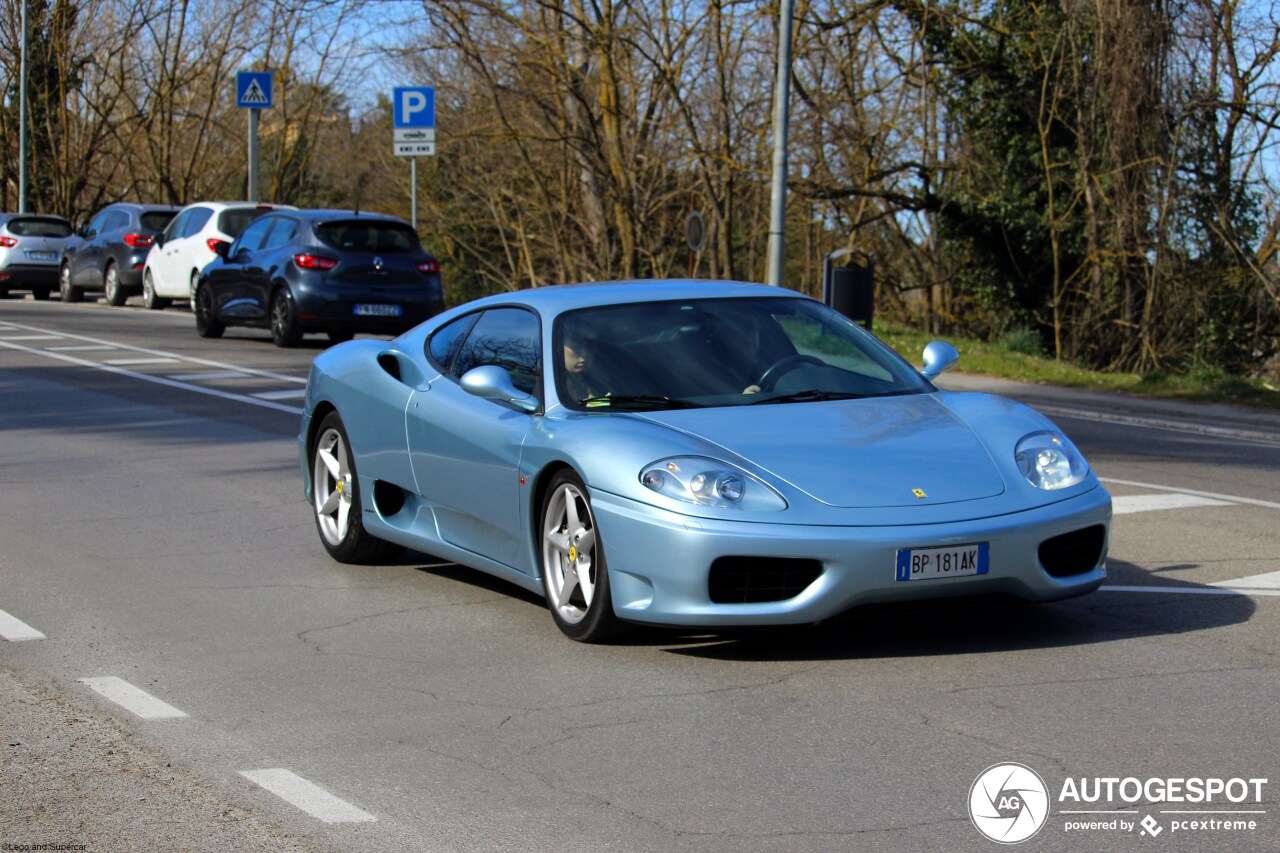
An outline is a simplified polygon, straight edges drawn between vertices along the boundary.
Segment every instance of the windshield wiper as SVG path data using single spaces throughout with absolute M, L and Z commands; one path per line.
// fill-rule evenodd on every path
M 589 408 L 604 407 L 615 408 L 621 406 L 645 406 L 673 408 L 703 408 L 702 404 L 693 401 L 661 395 L 605 395 L 601 396 L 591 396 L 578 400 L 578 404 Z
M 756 400 L 745 405 L 758 405 L 780 403 L 858 399 L 866 395 L 848 392 L 828 391 L 817 389 L 809 389 L 807 390 Z

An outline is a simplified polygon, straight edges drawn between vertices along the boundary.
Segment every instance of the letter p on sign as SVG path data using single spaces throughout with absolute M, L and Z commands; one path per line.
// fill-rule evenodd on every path
M 402 87 L 394 89 L 394 128 L 435 128 L 434 87 Z

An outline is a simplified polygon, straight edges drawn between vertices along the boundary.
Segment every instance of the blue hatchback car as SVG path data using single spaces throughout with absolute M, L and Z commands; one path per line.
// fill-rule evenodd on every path
M 397 217 L 358 211 L 322 210 L 278 210 L 256 219 L 230 244 L 219 245 L 216 257 L 200 274 L 193 300 L 197 334 L 209 338 L 220 337 L 229 325 L 268 328 L 277 346 L 295 347 L 306 333 L 324 332 L 333 343 L 351 339 L 357 332 L 398 335 L 441 312 L 444 306 L 439 262 L 425 250 L 412 226 Z

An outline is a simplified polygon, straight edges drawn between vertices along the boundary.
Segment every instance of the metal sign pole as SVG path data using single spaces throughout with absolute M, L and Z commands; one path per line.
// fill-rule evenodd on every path
M 258 144 L 258 123 L 260 110 L 252 107 L 249 111 L 248 148 L 248 171 L 247 200 L 251 202 L 258 202 L 258 161 L 259 157 Z
M 21 8 L 21 41 L 19 110 L 20 114 L 18 196 L 18 213 L 26 213 L 26 195 L 27 181 L 26 177 L 27 155 L 27 80 L 28 74 L 27 63 L 28 41 L 27 11 L 28 7 L 27 0 L 23 0 Z
M 789 117 L 789 87 L 791 68 L 791 45 L 793 25 L 793 0 L 782 0 L 780 8 L 778 62 L 774 102 L 774 142 L 770 226 L 768 239 L 767 284 L 782 287 L 784 266 L 788 127 Z
M 418 213 L 417 190 L 418 183 L 417 172 L 417 157 L 411 157 L 411 224 L 416 233 L 418 226 Z

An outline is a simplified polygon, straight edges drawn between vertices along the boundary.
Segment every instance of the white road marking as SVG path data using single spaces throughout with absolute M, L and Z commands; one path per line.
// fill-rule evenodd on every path
M 1098 588 L 1098 592 L 1158 593 L 1163 594 L 1215 595 L 1240 596 L 1245 594 L 1239 591 L 1205 586 L 1201 587 L 1192 586 L 1186 587 L 1171 587 L 1151 585 L 1105 585 Z
M 289 389 L 289 390 L 265 392 L 256 393 L 251 396 L 265 400 L 272 400 L 295 399 L 305 397 L 306 393 L 306 389 Z
M 1100 478 L 1101 482 L 1142 488 L 1220 500 L 1238 504 L 1245 504 L 1280 510 L 1280 503 L 1275 502 L 1217 493 L 1132 481 L 1110 478 Z
M 109 676 L 78 679 L 83 683 L 104 697 L 144 719 L 186 718 L 187 714 L 118 677 Z
M 1265 431 L 1240 429 L 1166 420 L 1150 417 L 1134 416 L 1082 409 L 1063 408 L 1051 405 L 1034 404 L 1034 408 L 1047 415 L 1138 427 L 1147 429 L 1217 437 L 1275 445 L 1280 442 L 1280 435 Z
M 170 375 L 171 379 L 182 381 L 200 381 L 220 379 L 228 379 L 249 378 L 252 374 L 234 371 L 227 371 L 223 372 L 196 373 L 192 374 Z
M 42 334 L 31 334 L 27 335 L 21 335 L 0 337 L 0 340 L 13 341 L 53 340 L 60 340 L 64 339 L 60 335 Z
M 61 353 L 54 353 L 0 340 L 0 346 L 37 355 L 41 355 L 81 366 L 102 370 L 123 376 L 215 397 L 237 401 L 298 415 L 303 414 L 303 409 L 266 400 L 260 400 L 251 396 L 236 394 L 202 386 L 175 381 L 166 377 L 146 374 L 120 367 L 87 360 Z
M 1273 595 L 1280 594 L 1280 571 L 1276 571 L 1242 578 L 1215 583 L 1214 586 L 1255 594 L 1266 594 Z
M 1113 514 L 1117 515 L 1141 512 L 1211 506 L 1235 506 L 1232 502 L 1181 493 L 1163 493 L 1151 495 L 1123 496 L 1112 496 Z
M 103 363 L 118 366 L 134 366 L 156 364 L 176 363 L 179 360 L 175 358 L 168 358 L 159 357 L 155 358 L 117 359 L 108 360 Z
M 46 347 L 45 350 L 49 352 L 68 352 L 116 350 L 116 346 L 101 344 L 93 344 L 91 345 L 78 345 L 51 347 Z
M 377 821 L 373 815 L 329 793 L 316 785 L 286 769 L 276 768 L 245 771 L 240 771 L 241 775 L 270 792 L 325 823 L 366 822 Z
M 46 639 L 47 636 L 4 611 L 0 609 L 0 636 L 6 640 L 12 642 Z

